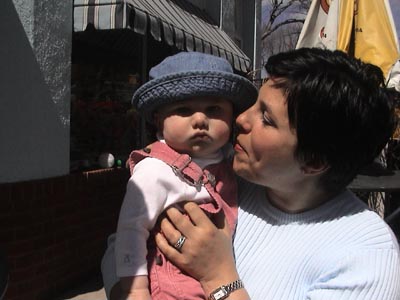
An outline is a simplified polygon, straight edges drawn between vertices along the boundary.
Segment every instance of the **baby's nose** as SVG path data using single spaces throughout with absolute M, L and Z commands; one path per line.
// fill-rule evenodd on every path
M 207 127 L 208 125 L 208 118 L 206 114 L 202 112 L 195 112 L 192 116 L 192 122 L 194 127 Z

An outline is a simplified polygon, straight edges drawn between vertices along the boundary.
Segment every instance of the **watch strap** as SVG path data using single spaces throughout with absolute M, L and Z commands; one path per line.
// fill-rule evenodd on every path
M 239 289 L 244 288 L 244 286 L 243 282 L 239 279 L 228 284 L 224 285 L 221 286 L 212 292 L 209 296 L 209 300 L 221 300 L 225 299 L 234 291 Z

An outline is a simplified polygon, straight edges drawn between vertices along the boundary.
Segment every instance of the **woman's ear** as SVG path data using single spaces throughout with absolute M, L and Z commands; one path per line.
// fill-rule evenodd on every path
M 321 163 L 319 164 L 312 165 L 308 164 L 304 164 L 301 168 L 302 173 L 306 175 L 316 175 L 324 173 L 325 171 L 329 169 L 329 165 L 326 163 Z

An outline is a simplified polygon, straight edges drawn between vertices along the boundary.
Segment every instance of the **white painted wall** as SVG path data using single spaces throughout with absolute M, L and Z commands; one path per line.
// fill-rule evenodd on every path
M 36 0 L 0 0 L 0 7 L 0 183 L 21 181 L 58 176 L 69 173 L 69 136 L 70 66 L 72 27 L 72 1 Z

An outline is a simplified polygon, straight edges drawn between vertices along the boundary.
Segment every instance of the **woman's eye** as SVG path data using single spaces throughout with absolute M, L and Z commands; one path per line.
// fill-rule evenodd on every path
M 264 125 L 272 126 L 274 125 L 273 122 L 268 115 L 268 114 L 265 110 L 262 114 L 262 121 Z

